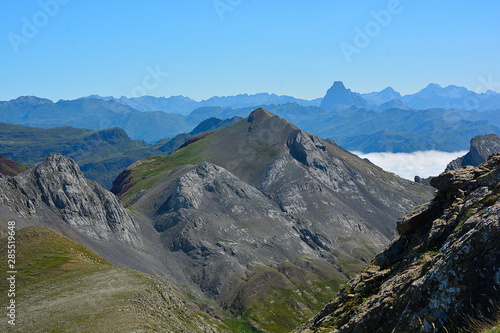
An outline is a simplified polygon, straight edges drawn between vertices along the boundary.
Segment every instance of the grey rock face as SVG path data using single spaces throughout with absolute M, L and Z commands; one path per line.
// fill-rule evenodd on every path
M 500 272 L 500 200 L 500 154 L 495 154 L 477 168 L 471 167 L 446 172 L 432 180 L 432 185 L 439 190 L 434 200 L 414 210 L 398 221 L 398 230 L 400 237 L 374 259 L 371 264 L 342 291 L 314 318 L 295 332 L 317 332 L 324 328 L 340 332 L 450 332 L 468 326 L 468 317 L 477 319 L 494 317 L 497 310 L 494 305 L 499 302 Z
M 474 166 L 478 166 L 485 161 L 492 154 L 500 152 L 500 135 L 494 134 L 490 134 L 486 135 L 480 135 L 475 137 L 471 140 L 470 147 L 470 151 L 465 155 L 454 160 L 447 165 L 446 171 L 450 170 L 454 170 L 469 165 Z
M 137 248 L 141 247 L 137 225 L 114 195 L 94 182 L 86 179 L 74 161 L 60 154 L 53 153 L 33 168 L 11 178 L 4 177 L 0 179 L 0 205 L 4 211 L 14 212 L 18 215 L 28 220 L 38 220 L 43 223 L 51 216 L 56 216 L 75 230 L 95 239 L 107 240 L 114 237 Z
M 210 163 L 205 162 L 178 178 L 170 190 L 171 194 L 156 212 L 155 227 L 162 235 L 164 245 L 174 252 L 180 251 L 187 256 L 187 261 L 181 264 L 187 275 L 199 285 L 201 289 L 214 297 L 222 297 L 227 294 L 229 281 L 237 279 L 252 262 L 258 261 L 267 264 L 274 262 L 291 261 L 297 254 L 318 256 L 307 246 L 300 241 L 300 237 L 293 229 L 293 224 L 289 217 L 282 213 L 278 205 L 252 186 L 245 183 L 223 168 Z

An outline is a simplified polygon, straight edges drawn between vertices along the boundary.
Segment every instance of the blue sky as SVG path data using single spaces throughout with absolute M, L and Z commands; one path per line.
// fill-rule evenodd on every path
M 0 100 L 8 100 L 23 95 L 34 95 L 53 99 L 72 99 L 93 94 L 120 96 L 136 96 L 144 93 L 155 96 L 183 95 L 199 100 L 215 96 L 265 92 L 290 95 L 308 99 L 322 97 L 334 81 L 341 80 L 354 91 L 363 92 L 377 91 L 390 86 L 404 94 L 416 92 L 431 82 L 443 85 L 454 84 L 481 91 L 492 88 L 500 92 L 500 4 L 499 0 L 469 1 L 393 0 L 387 1 L 318 0 L 314 1 L 282 0 L 152 0 L 148 1 L 114 0 L 61 0 L 17 1 L 9 0 L 0 4 Z

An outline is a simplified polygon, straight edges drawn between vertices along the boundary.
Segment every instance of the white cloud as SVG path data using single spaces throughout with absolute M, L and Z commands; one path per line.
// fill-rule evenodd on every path
M 403 178 L 414 180 L 414 176 L 417 175 L 423 178 L 431 176 L 436 176 L 443 172 L 449 162 L 458 157 L 465 155 L 468 151 L 446 152 L 431 150 L 427 151 L 419 151 L 411 153 L 397 153 L 381 152 L 364 154 L 360 152 L 352 152 L 362 158 L 366 158 L 376 165 L 387 171 L 392 172 Z

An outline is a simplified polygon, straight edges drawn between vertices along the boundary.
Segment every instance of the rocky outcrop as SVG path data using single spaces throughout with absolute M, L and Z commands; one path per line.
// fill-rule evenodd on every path
M 431 180 L 435 177 L 431 176 L 426 178 L 422 178 L 418 175 L 414 177 L 414 181 L 417 183 L 424 185 L 430 186 L 430 184 Z
M 114 238 L 138 248 L 142 247 L 137 225 L 115 196 L 94 182 L 86 179 L 74 161 L 60 154 L 53 153 L 32 168 L 12 178 L 0 178 L 0 206 L 3 212 L 9 212 L 31 223 L 40 223 L 44 225 L 58 222 L 50 220 L 56 217 L 73 229 L 94 239 L 107 240 Z
M 494 134 L 489 134 L 485 135 L 479 135 L 471 139 L 469 152 L 465 155 L 454 160 L 447 165 L 446 171 L 450 170 L 454 170 L 468 165 L 474 166 L 478 166 L 485 161 L 492 154 L 500 152 L 500 135 Z
M 421 206 L 397 221 L 397 228 L 400 236 L 384 251 L 377 256 L 365 270 L 348 284 L 319 314 L 294 332 L 452 332 L 467 325 L 469 318 L 495 317 L 495 306 L 500 300 L 500 250 L 498 246 L 500 239 L 500 154 L 495 154 L 478 167 L 469 167 L 446 172 L 430 181 L 438 191 L 434 200 Z

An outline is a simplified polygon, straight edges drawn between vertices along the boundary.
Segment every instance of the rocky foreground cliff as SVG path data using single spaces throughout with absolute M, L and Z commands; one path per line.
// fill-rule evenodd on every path
M 397 222 L 397 228 L 400 236 L 384 251 L 377 256 L 366 269 L 346 286 L 331 303 L 327 304 L 319 314 L 294 332 L 449 332 L 466 328 L 470 321 L 481 317 L 494 318 L 500 301 L 500 182 L 500 154 L 495 154 L 478 167 L 468 167 L 444 173 L 432 180 L 432 185 L 439 190 L 434 199 L 412 211 Z

